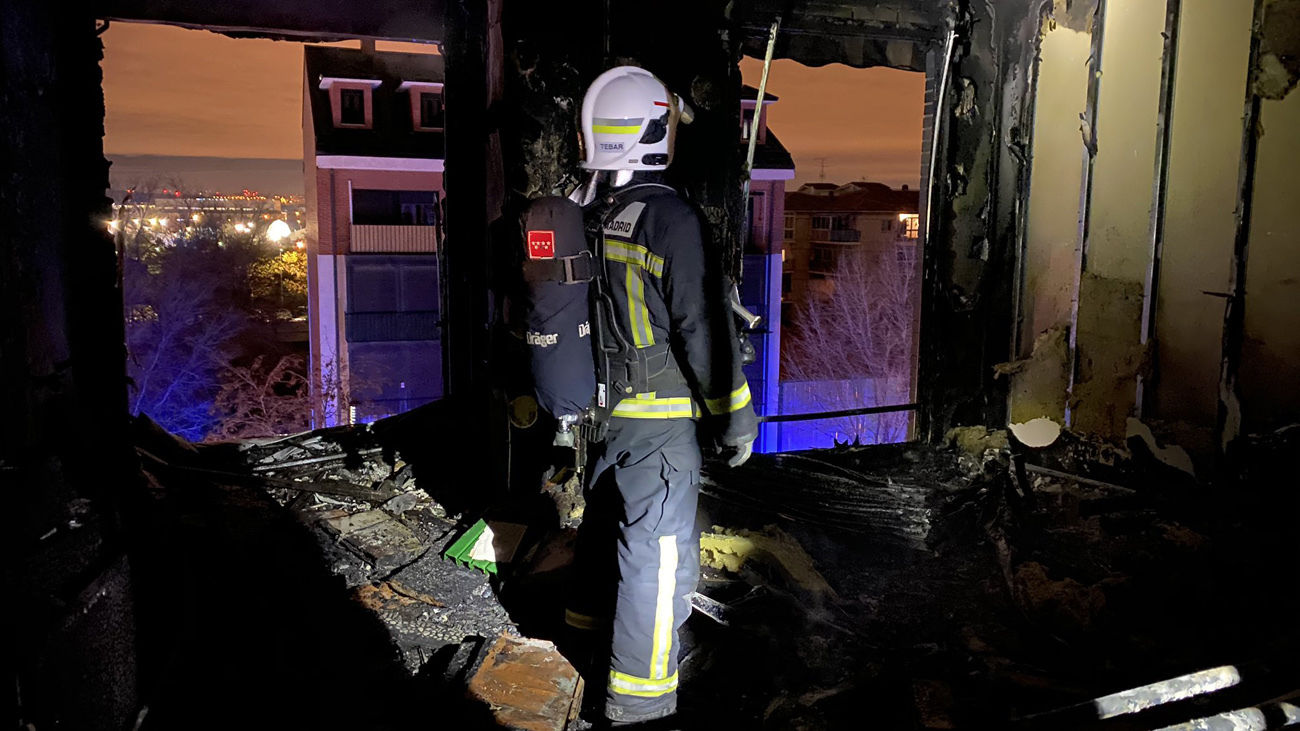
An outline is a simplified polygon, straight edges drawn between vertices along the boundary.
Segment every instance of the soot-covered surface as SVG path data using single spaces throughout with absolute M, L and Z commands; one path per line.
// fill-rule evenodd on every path
M 1004 438 L 988 434 L 956 448 L 879 447 L 757 457 L 739 471 L 709 465 L 699 521 L 708 551 L 699 591 L 717 603 L 687 620 L 680 649 L 683 717 L 699 727 L 772 729 L 1066 727 L 1066 721 L 1025 718 L 1110 692 L 1225 663 L 1251 669 L 1254 694 L 1300 687 L 1289 653 L 1300 647 L 1294 622 L 1297 599 L 1287 589 L 1298 552 L 1286 528 L 1297 499 L 1260 474 L 1245 474 L 1232 491 L 1198 486 L 1129 455 L 1099 452 L 1081 444 L 1031 457 L 1056 472 L 1016 471 Z M 443 501 L 457 478 L 385 444 L 382 433 L 361 427 L 263 444 L 169 451 L 150 444 L 151 489 L 134 502 L 133 518 L 144 652 L 145 728 L 238 727 L 397 728 L 409 724 L 493 728 L 492 713 L 463 693 L 489 645 L 504 633 L 564 643 L 560 625 L 576 507 L 571 484 L 524 496 L 487 493 Z M 530 525 L 517 560 L 492 577 L 445 560 L 441 552 L 479 516 Z M 391 545 L 346 534 L 347 516 L 379 520 Z M 1176 710 L 1182 720 L 1213 711 L 1213 703 Z

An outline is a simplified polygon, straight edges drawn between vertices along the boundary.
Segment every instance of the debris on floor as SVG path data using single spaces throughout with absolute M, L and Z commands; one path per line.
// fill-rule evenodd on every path
M 350 514 L 345 514 L 322 520 L 322 524 L 345 545 L 356 552 L 380 571 L 391 571 L 418 557 L 425 547 L 412 530 L 384 511 L 376 509 Z
M 472 526 L 444 552 L 444 556 L 465 567 L 483 571 L 490 574 L 498 573 L 499 565 L 508 563 L 512 561 L 527 530 L 528 526 L 515 523 L 479 520 Z
M 581 705 L 583 683 L 576 669 L 550 642 L 510 636 L 500 636 L 489 650 L 479 669 L 469 681 L 468 692 L 471 697 L 487 704 L 499 727 L 523 731 L 562 731 L 576 718 Z
M 819 730 L 858 727 L 865 707 L 881 729 L 1062 728 L 1054 711 L 1214 665 L 1268 660 L 1300 651 L 1296 599 L 1282 592 L 1295 545 L 1288 528 L 1296 496 L 1268 482 L 1227 494 L 1188 488 L 1183 473 L 1063 431 L 1043 447 L 979 426 L 950 433 L 949 446 L 887 445 L 756 456 L 736 470 L 705 463 L 701 503 L 701 578 L 679 643 L 680 709 L 705 727 Z M 155 528 L 156 540 L 224 541 L 246 530 L 277 537 L 250 541 L 248 562 L 274 560 L 288 578 L 326 573 L 337 629 L 312 626 L 326 641 L 310 672 L 329 670 L 329 652 L 372 652 L 366 662 L 382 664 L 464 719 L 463 728 L 577 729 L 582 680 L 557 648 L 583 497 L 572 474 L 554 473 L 536 493 L 493 505 L 469 499 L 438 462 L 414 458 L 360 425 L 247 444 L 188 449 L 150 444 L 148 505 L 178 504 L 186 520 L 212 526 L 203 532 Z M 219 551 L 201 572 L 205 597 L 209 583 L 246 581 L 247 570 L 224 577 Z M 1246 698 L 1251 704 L 1285 697 L 1298 684 L 1279 681 Z M 1258 440 L 1280 454 L 1298 441 L 1295 430 Z M 1275 529 L 1249 530 L 1239 515 L 1268 515 Z M 302 534 L 295 553 L 267 546 L 290 539 L 286 525 Z M 1242 709 L 1229 695 L 1205 717 Z M 260 622 L 265 609 L 249 607 L 246 623 Z M 224 618 L 243 605 L 228 600 L 219 605 Z M 1164 726 L 1192 720 L 1182 707 Z M 291 564 L 307 553 L 315 566 Z M 229 635 L 232 665 L 239 638 Z M 412 711 L 428 720 L 427 703 Z
M 761 561 L 777 571 L 790 587 L 798 587 L 818 596 L 833 595 L 834 591 L 816 568 L 813 560 L 796 540 L 775 525 L 768 525 L 762 532 L 732 529 L 714 526 L 713 531 L 700 535 L 701 564 L 737 574 L 749 559 Z

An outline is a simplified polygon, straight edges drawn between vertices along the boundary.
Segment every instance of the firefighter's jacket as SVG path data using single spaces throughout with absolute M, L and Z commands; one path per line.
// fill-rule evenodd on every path
M 744 376 L 734 317 L 729 310 L 730 280 L 705 256 L 700 220 L 693 207 L 668 186 L 653 184 L 634 185 L 615 193 L 614 202 L 599 219 L 598 254 L 605 268 L 607 323 L 597 329 L 610 362 L 603 375 L 598 363 L 597 379 L 604 382 L 598 397 L 613 418 L 642 419 L 701 418 L 709 436 L 723 445 L 736 446 L 754 440 L 758 429 L 749 388 Z M 625 362 L 639 360 L 646 370 L 637 375 L 635 364 Z M 634 359 L 618 355 L 620 347 L 625 354 L 635 352 Z

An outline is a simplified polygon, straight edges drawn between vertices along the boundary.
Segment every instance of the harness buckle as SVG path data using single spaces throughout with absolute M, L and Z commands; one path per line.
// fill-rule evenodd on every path
M 560 284 L 571 284 L 591 282 L 595 277 L 595 270 L 591 251 L 585 250 L 576 255 L 562 258 L 563 275 Z

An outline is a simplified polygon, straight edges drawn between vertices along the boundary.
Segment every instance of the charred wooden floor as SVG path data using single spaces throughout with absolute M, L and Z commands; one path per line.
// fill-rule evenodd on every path
M 1294 582 L 1296 492 L 1254 475 L 1228 490 L 1189 484 L 1137 461 L 1092 469 L 1081 445 L 1034 457 L 1042 469 L 1017 472 L 1004 447 L 977 443 L 975 450 L 887 447 L 757 457 L 741 471 L 709 470 L 699 523 L 720 553 L 736 535 L 761 546 L 748 557 L 713 556 L 699 586 L 708 610 L 691 616 L 683 633 L 681 708 L 702 728 L 1152 728 L 1274 699 L 1300 687 Z M 549 497 L 479 495 L 450 506 L 438 497 L 466 484 L 430 456 L 408 458 L 379 428 L 311 434 L 271 444 L 189 450 L 142 436 L 152 486 L 133 501 L 147 712 L 140 728 L 496 728 L 501 714 L 466 692 L 488 656 L 501 659 L 500 636 L 532 638 L 534 655 L 559 638 L 570 533 Z M 1225 665 L 1249 669 L 1239 688 L 1138 716 L 1101 721 L 1089 712 L 1046 713 L 1187 672 Z M 442 551 L 483 512 L 530 525 L 519 560 L 492 577 L 445 560 Z M 550 712 L 564 727 L 569 710 L 559 704 Z

